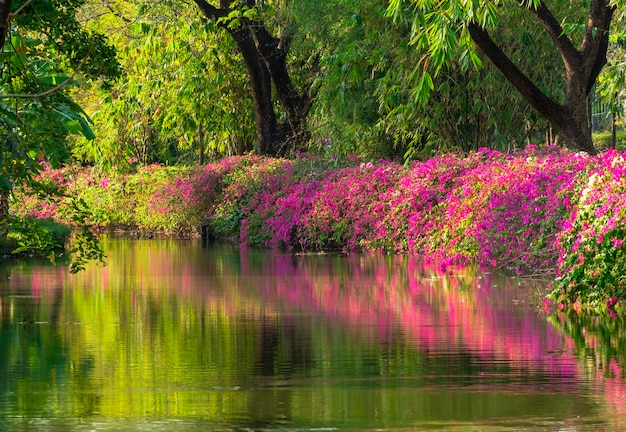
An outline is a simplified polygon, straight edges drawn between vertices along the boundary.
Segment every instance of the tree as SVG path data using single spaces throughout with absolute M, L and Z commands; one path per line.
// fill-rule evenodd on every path
M 299 92 L 295 87 L 287 63 L 289 48 L 294 34 L 287 22 L 278 29 L 280 36 L 276 37 L 271 34 L 264 20 L 273 2 L 268 2 L 261 0 L 219 0 L 219 6 L 210 5 L 206 0 L 194 0 L 204 15 L 231 35 L 243 57 L 249 79 L 254 109 L 258 150 L 260 154 L 276 155 L 286 153 L 293 147 L 310 139 L 310 133 L 307 126 L 307 116 L 313 103 L 315 92 L 311 85 L 312 81 L 305 82 Z M 286 119 L 280 123 L 274 107 L 272 85 L 279 103 Z
M 116 29 L 118 56 L 124 72 L 124 79 L 117 81 L 110 91 L 101 91 L 94 97 L 87 94 L 80 102 L 91 114 L 99 134 L 95 140 L 77 139 L 72 154 L 79 160 L 112 168 L 122 168 L 130 159 L 143 163 L 203 163 L 207 157 L 237 154 L 251 149 L 255 139 L 254 117 L 247 76 L 241 56 L 231 54 L 237 49 L 232 39 L 226 31 L 216 31 L 216 24 L 203 18 L 196 6 L 182 3 L 154 4 L 145 7 L 137 1 L 118 1 L 106 4 L 96 3 L 83 10 L 83 17 L 98 17 L 89 24 L 96 30 Z M 116 6 L 112 12 L 107 6 Z
M 75 78 L 79 74 L 89 79 L 102 76 L 113 78 L 120 75 L 114 52 L 102 35 L 86 31 L 76 20 L 76 12 L 85 0 L 15 0 L 0 1 L 0 39 L 3 49 L 0 59 L 0 131 L 1 135 L 0 168 L 0 232 L 6 236 L 7 228 L 9 195 L 14 186 L 23 182 L 30 182 L 37 188 L 32 179 L 41 168 L 40 162 L 45 159 L 54 166 L 59 166 L 69 155 L 66 138 L 70 133 L 80 133 L 93 138 L 89 117 L 69 96 L 68 89 L 79 84 Z
M 410 43 L 412 14 L 410 10 L 394 22 L 386 18 L 384 5 L 377 1 L 333 0 L 331 8 L 311 7 L 303 13 L 298 9 L 298 16 L 306 17 L 299 21 L 299 34 L 308 32 L 307 24 L 317 28 L 307 40 L 318 38 L 316 52 L 322 52 L 322 81 L 309 122 L 316 135 L 327 139 L 313 141 L 324 145 L 323 150 L 341 156 L 355 152 L 366 158 L 424 158 L 441 151 L 467 151 L 481 147 L 497 148 L 505 151 L 545 139 L 550 128 L 531 107 L 515 93 L 493 65 L 488 62 L 481 68 L 470 68 L 470 57 L 453 56 L 432 79 L 433 93 L 425 100 L 419 89 L 425 82 L 421 69 L 414 70 L 425 54 Z M 527 30 L 524 21 L 517 16 L 510 20 L 500 34 L 505 40 L 507 49 L 515 50 L 515 60 L 527 67 L 525 60 L 547 43 Z M 542 52 L 542 62 L 530 66 L 531 78 L 540 77 L 546 86 L 559 90 L 559 77 L 553 65 L 559 59 Z M 323 10 L 332 10 L 332 14 L 325 14 Z
M 420 64 L 422 75 L 419 91 L 424 96 L 433 90 L 432 75 L 437 75 L 446 64 L 456 57 L 469 58 L 474 65 L 480 65 L 481 61 L 474 49 L 474 43 L 532 107 L 546 119 L 568 146 L 593 154 L 597 153 L 591 137 L 591 130 L 587 114 L 587 97 L 605 64 L 611 25 L 616 7 L 611 0 L 591 0 L 587 5 L 561 1 L 551 10 L 542 0 L 526 0 L 517 2 L 449 0 L 437 3 L 437 10 L 432 9 L 432 3 L 424 0 L 410 0 L 415 7 L 412 44 L 428 53 Z M 496 37 L 509 18 L 516 15 L 519 9 L 526 15 L 533 18 L 534 24 L 541 27 L 551 42 L 551 47 L 560 55 L 563 85 L 558 87 L 559 93 L 554 94 L 539 81 L 531 79 L 512 59 L 513 53 L 506 53 Z M 388 10 L 391 15 L 398 17 L 403 12 L 403 0 L 395 0 L 390 3 Z M 535 59 L 542 61 L 541 55 L 535 55 Z M 558 8 L 560 16 L 553 13 Z

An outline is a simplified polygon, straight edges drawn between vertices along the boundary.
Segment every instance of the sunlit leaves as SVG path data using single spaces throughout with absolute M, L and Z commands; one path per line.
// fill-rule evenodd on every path
M 156 161 L 169 163 L 182 162 L 189 163 L 198 161 L 206 153 L 230 153 L 235 151 L 233 143 L 239 140 L 249 142 L 254 134 L 254 126 L 245 69 L 231 40 L 223 29 L 217 29 L 215 23 L 202 21 L 196 7 L 177 3 L 173 5 L 153 5 L 143 12 L 134 10 L 134 23 L 125 29 L 130 37 L 120 45 L 120 60 L 125 67 L 126 79 L 118 83 L 113 92 L 114 97 L 103 96 L 104 103 L 98 106 L 93 118 L 101 132 L 97 145 L 83 141 L 79 142 L 74 151 L 77 157 L 110 167 L 115 165 L 124 166 L 131 157 L 145 163 Z M 119 2 L 134 4 L 138 2 Z

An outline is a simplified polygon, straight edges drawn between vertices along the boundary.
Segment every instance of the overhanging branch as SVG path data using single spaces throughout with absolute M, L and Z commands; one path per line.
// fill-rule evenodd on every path
M 502 50 L 492 39 L 486 30 L 481 27 L 475 22 L 468 23 L 468 29 L 472 38 L 476 44 L 508 80 L 532 106 L 546 118 L 551 118 L 554 112 L 558 109 L 559 105 L 550 98 L 533 83 Z
M 549 35 L 553 41 L 562 58 L 567 69 L 571 69 L 575 67 L 576 63 L 580 63 L 580 59 L 579 54 L 569 38 L 564 32 L 563 29 L 552 13 L 542 1 L 537 8 L 529 7 L 528 10 L 533 14 Z
M 60 90 L 65 86 L 75 79 L 72 75 L 65 80 L 54 87 L 42 92 L 35 94 L 0 94 L 0 99 L 14 98 L 19 99 L 36 99 L 44 97 L 54 93 Z

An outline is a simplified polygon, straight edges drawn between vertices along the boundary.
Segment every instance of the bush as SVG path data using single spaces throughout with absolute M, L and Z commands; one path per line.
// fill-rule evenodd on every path
M 578 301 L 596 308 L 609 301 L 613 307 L 616 299 L 626 298 L 626 251 L 624 245 L 626 238 L 626 170 L 625 155 L 611 150 L 600 157 L 594 158 L 579 186 L 578 201 L 574 203 L 571 214 L 557 237 L 556 243 L 559 251 L 558 270 L 558 278 L 553 296 L 559 301 L 572 303 Z
M 10 217 L 10 225 L 9 232 L 7 237 L 14 242 L 15 246 L 10 253 L 17 254 L 25 253 L 34 254 L 41 254 L 47 256 L 54 256 L 55 251 L 63 249 L 71 233 L 71 229 L 67 226 L 56 222 L 50 219 L 44 219 L 28 217 Z
M 595 147 L 601 150 L 605 150 L 610 148 L 612 143 L 612 131 L 607 131 L 605 132 L 599 132 L 593 134 L 593 140 Z M 616 133 L 616 149 L 620 149 L 622 150 L 626 149 L 626 131 L 620 129 Z
M 625 156 L 612 150 L 599 157 L 590 157 L 556 147 L 531 147 L 511 155 L 491 150 L 480 150 L 467 156 L 448 154 L 408 166 L 382 161 L 375 164 L 349 160 L 344 163 L 301 155 L 293 160 L 264 158 L 255 155 L 228 158 L 199 168 L 148 166 L 133 173 L 106 175 L 87 169 L 45 170 L 38 180 L 82 198 L 92 207 L 91 222 L 103 227 L 121 225 L 172 234 L 188 234 L 197 230 L 204 219 L 210 218 L 215 235 L 231 238 L 250 245 L 275 247 L 293 250 L 375 250 L 410 253 L 443 263 L 475 263 L 492 268 L 502 268 L 521 274 L 558 275 L 552 296 L 565 304 L 580 301 L 598 307 L 608 301 L 612 307 L 626 295 L 626 180 Z M 12 208 L 16 215 L 53 217 L 58 223 L 72 218 L 69 200 L 50 201 L 46 196 L 34 196 L 25 190 Z M 23 250 L 38 244 L 45 248 L 54 241 L 48 237 L 25 237 L 25 231 L 20 239 Z

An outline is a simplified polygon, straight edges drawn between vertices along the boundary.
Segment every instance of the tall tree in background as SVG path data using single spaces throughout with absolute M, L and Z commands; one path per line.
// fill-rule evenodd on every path
M 206 17 L 227 30 L 234 40 L 244 60 L 250 83 L 255 117 L 258 150 L 260 154 L 276 155 L 286 153 L 299 143 L 306 143 L 310 138 L 310 132 L 307 126 L 307 117 L 311 108 L 315 94 L 310 79 L 299 91 L 294 84 L 287 63 L 288 54 L 293 35 L 288 23 L 283 23 L 278 37 L 271 34 L 264 20 L 264 9 L 271 6 L 262 0 L 220 0 L 217 7 L 204 0 L 194 0 L 197 5 Z M 280 122 L 274 107 L 273 89 L 286 119 Z
M 432 2 L 421 0 L 411 0 L 415 13 L 412 42 L 420 49 L 426 49 L 429 54 L 420 65 L 422 77 L 417 93 L 427 96 L 433 90 L 432 75 L 436 75 L 453 58 L 460 56 L 469 57 L 476 66 L 481 63 L 473 48 L 475 43 L 486 56 L 534 109 L 544 117 L 568 146 L 593 154 L 597 153 L 592 141 L 587 111 L 587 97 L 605 64 L 609 39 L 610 29 L 617 3 L 610 0 L 594 0 L 581 4 L 563 1 L 555 2 L 552 10 L 541 0 L 528 0 L 516 2 L 447 0 L 437 3 L 437 10 L 432 9 Z M 520 9 L 534 19 L 534 23 L 543 29 L 561 58 L 564 84 L 560 94 L 554 94 L 540 82 L 532 79 L 512 59 L 514 55 L 505 52 L 497 38 L 500 28 L 507 17 L 515 16 L 515 9 Z M 392 0 L 389 6 L 389 13 L 397 17 L 403 12 L 403 0 Z M 542 56 L 536 55 L 537 61 L 543 61 Z
M 423 97 L 424 76 L 419 62 L 428 54 L 418 47 L 409 45 L 413 16 L 410 8 L 394 23 L 385 18 L 385 6 L 376 1 L 334 0 L 330 29 L 323 33 L 332 48 L 323 58 L 323 82 L 310 120 L 318 134 L 322 126 L 334 147 L 341 147 L 342 154 L 354 152 L 366 157 L 422 159 L 442 151 L 468 151 L 483 147 L 496 148 L 504 151 L 524 147 L 527 143 L 545 139 L 547 126 L 537 113 L 515 94 L 494 66 L 487 62 L 483 68 L 471 68 L 471 59 L 467 56 L 451 57 L 432 81 L 434 92 L 427 98 Z M 547 87 L 559 89 L 560 78 L 553 65 L 559 58 L 543 54 L 541 63 L 530 64 L 537 49 L 545 45 L 546 41 L 527 29 L 523 21 L 514 15 L 507 22 L 505 32 L 507 47 L 515 50 L 516 58 L 525 66 L 531 65 L 532 77 L 540 77 Z M 323 25 L 325 17 L 316 17 L 315 24 Z

